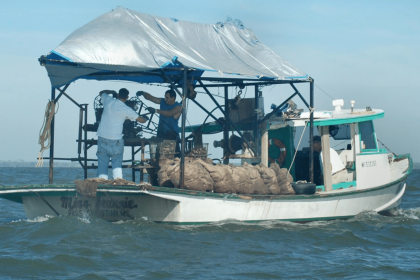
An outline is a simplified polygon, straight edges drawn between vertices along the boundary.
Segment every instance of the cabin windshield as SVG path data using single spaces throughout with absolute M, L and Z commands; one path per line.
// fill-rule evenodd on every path
M 333 149 L 338 150 L 349 149 L 348 144 L 352 143 L 351 142 L 351 131 L 350 124 L 343 124 L 339 125 L 333 125 L 329 126 L 330 141 L 330 145 Z M 299 151 L 308 152 L 310 148 L 309 147 L 310 144 L 309 129 L 305 129 L 304 135 L 302 135 L 304 127 L 295 127 L 294 132 L 294 147 Z M 320 135 L 320 127 L 316 126 L 314 131 L 314 135 Z M 302 140 L 300 142 L 301 136 L 302 136 Z
M 359 125 L 360 136 L 361 144 L 361 149 L 364 150 L 376 150 L 377 148 L 377 142 L 376 142 L 374 130 L 372 121 L 367 121 L 365 122 L 360 122 Z
M 350 125 L 348 124 L 343 124 L 339 125 L 333 125 L 329 126 L 329 128 L 330 136 L 335 140 L 351 140 L 351 132 Z

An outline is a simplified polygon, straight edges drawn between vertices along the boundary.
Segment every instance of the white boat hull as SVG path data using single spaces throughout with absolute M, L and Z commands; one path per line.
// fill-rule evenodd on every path
M 45 188 L 31 191 L 23 189 L 21 195 L 25 211 L 29 219 L 47 215 L 54 216 L 96 217 L 111 221 L 129 220 L 142 218 L 157 222 L 188 224 L 193 223 L 207 223 L 225 220 L 236 220 L 250 222 L 258 221 L 279 220 L 300 222 L 329 219 L 343 219 L 350 218 L 364 211 L 374 211 L 379 212 L 391 209 L 398 206 L 405 191 L 405 181 L 398 181 L 388 185 L 371 189 L 358 190 L 354 188 L 339 190 L 328 193 L 322 193 L 311 195 L 274 196 L 261 198 L 222 194 L 212 194 L 160 188 L 149 190 L 121 189 L 117 188 L 99 189 L 96 197 L 85 197 L 76 193 L 74 189 Z

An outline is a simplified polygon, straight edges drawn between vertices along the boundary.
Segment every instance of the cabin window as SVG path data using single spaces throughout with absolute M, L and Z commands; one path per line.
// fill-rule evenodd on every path
M 361 150 L 377 150 L 377 144 L 375 135 L 372 121 L 368 121 L 364 122 L 360 122 L 359 124 L 359 128 L 361 145 Z
M 335 140 L 350 140 L 351 138 L 351 132 L 350 125 L 348 124 L 342 124 L 340 125 L 330 125 L 329 128 L 329 133 L 331 137 Z

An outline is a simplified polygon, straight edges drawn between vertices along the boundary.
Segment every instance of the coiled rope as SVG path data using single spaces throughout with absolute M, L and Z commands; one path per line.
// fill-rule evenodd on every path
M 39 137 L 39 143 L 41 146 L 41 148 L 38 154 L 38 161 L 35 167 L 42 167 L 43 165 L 43 151 L 49 148 L 51 144 L 51 123 L 54 116 L 58 111 L 58 105 L 57 107 L 57 111 L 55 110 L 56 104 L 54 101 L 49 101 L 46 106 L 45 113 L 44 121 L 40 130 Z

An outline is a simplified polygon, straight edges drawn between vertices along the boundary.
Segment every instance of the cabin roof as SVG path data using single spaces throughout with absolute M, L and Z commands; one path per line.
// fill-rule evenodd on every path
M 343 109 L 340 111 L 318 111 L 314 112 L 314 126 L 324 126 L 345 124 L 352 123 L 361 122 L 378 119 L 384 117 L 384 111 L 379 109 L 372 109 L 370 112 L 365 109 L 354 109 L 352 113 L 350 109 Z M 285 120 L 279 119 L 275 119 L 271 120 L 268 124 L 268 129 L 275 129 L 288 126 L 293 126 L 293 127 L 309 125 L 309 112 L 305 112 L 301 114 L 300 118 L 290 119 Z
M 179 69 L 186 67 L 189 71 L 189 77 L 201 77 L 205 71 L 212 72 L 221 77 L 226 74 L 262 80 L 308 80 L 308 75 L 298 69 L 276 54 L 259 40 L 252 30 L 245 28 L 241 22 L 232 20 L 215 24 L 202 24 L 149 15 L 124 8 L 120 7 L 100 16 L 71 33 L 62 43 L 48 54 L 39 58 L 40 64 L 46 67 L 53 89 L 78 79 L 111 80 L 125 80 L 143 83 L 160 83 L 167 82 L 162 74 L 162 69 L 169 75 L 183 77 Z

